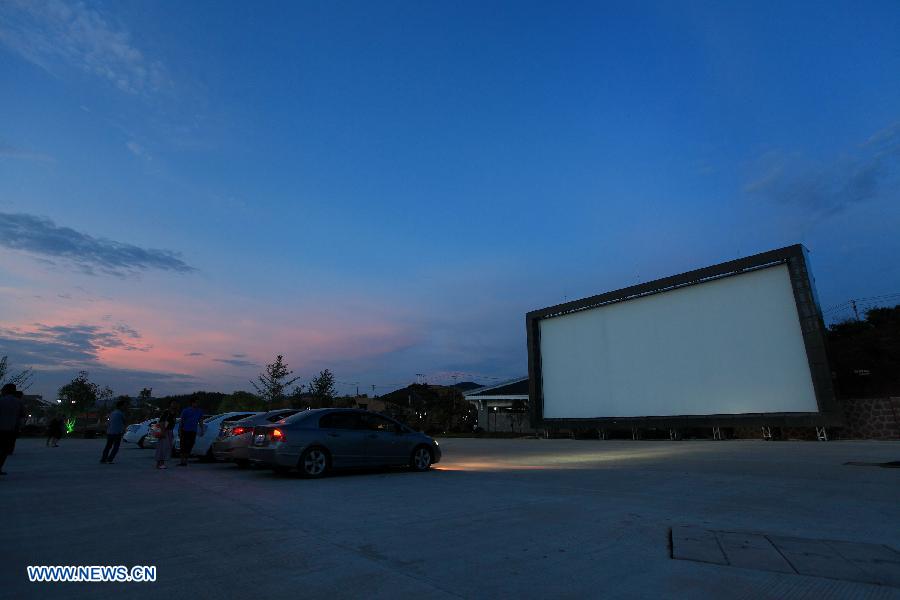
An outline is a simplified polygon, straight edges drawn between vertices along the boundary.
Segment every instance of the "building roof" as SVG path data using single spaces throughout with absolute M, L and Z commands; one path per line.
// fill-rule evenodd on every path
M 495 399 L 528 399 L 529 389 L 529 378 L 527 376 L 507 381 L 491 386 L 483 387 L 469 392 L 464 395 L 466 399 L 474 400 Z
M 30 401 L 49 406 L 56 406 L 57 402 L 49 400 L 44 400 L 43 396 L 38 394 L 23 394 L 23 402 L 28 402 Z

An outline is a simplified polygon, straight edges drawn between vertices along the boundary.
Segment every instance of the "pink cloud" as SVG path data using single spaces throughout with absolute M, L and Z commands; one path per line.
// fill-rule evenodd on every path
M 283 354 L 296 372 L 303 372 L 330 361 L 350 361 L 381 356 L 415 345 L 422 339 L 409 325 L 392 321 L 382 314 L 345 314 L 339 310 L 333 313 L 304 310 L 302 317 L 284 314 L 249 316 L 224 307 L 209 311 L 162 295 L 157 297 L 142 296 L 140 304 L 98 297 L 82 302 L 50 296 L 28 303 L 27 308 L 17 301 L 20 310 L 16 322 L 7 322 L 0 325 L 9 329 L 15 328 L 24 335 L 36 335 L 41 327 L 60 328 L 80 326 L 99 327 L 94 352 L 98 363 L 109 368 L 189 374 L 209 381 L 228 374 L 252 375 L 260 367 L 246 366 L 240 367 L 213 360 L 239 353 L 246 355 L 246 362 L 262 365 L 273 360 L 276 354 Z M 202 357 L 187 355 L 200 352 Z M 102 338 L 101 334 L 117 337 Z

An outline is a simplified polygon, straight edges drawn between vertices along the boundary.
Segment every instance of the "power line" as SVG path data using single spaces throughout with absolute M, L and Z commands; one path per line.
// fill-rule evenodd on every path
M 861 298 L 849 299 L 838 304 L 834 305 L 823 311 L 823 315 L 833 315 L 834 318 L 845 312 L 852 312 L 856 321 L 860 320 L 860 311 L 865 312 L 874 308 L 890 303 L 891 300 L 900 300 L 900 293 L 889 293 L 880 295 Z
M 823 314 L 828 314 L 836 310 L 849 306 L 850 302 L 851 301 L 846 301 L 836 305 L 835 305 L 823 311 Z

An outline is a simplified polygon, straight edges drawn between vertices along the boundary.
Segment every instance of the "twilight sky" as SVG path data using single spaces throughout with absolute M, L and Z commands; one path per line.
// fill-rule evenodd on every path
M 838 3 L 572 2 L 82 2 L 5 0 L 0 8 L 0 354 L 39 371 L 32 391 L 50 396 L 80 368 L 118 393 L 239 390 L 279 352 L 305 381 L 325 366 L 336 372 L 340 391 L 387 391 L 414 381 L 418 372 L 435 382 L 472 379 L 486 383 L 526 373 L 525 311 L 797 242 L 808 246 L 822 304 L 900 292 L 900 15 L 895 1 Z

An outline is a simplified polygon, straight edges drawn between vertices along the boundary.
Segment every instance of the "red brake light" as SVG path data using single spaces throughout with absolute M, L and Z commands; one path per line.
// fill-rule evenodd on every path
M 248 431 L 245 427 L 239 426 L 233 428 L 231 432 L 232 435 L 236 436 L 241 435 L 246 432 Z
M 272 437 L 273 441 L 284 441 L 285 439 L 283 431 L 277 428 L 272 431 Z

